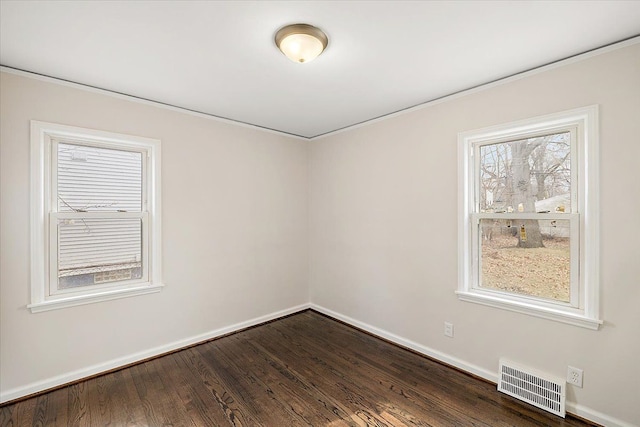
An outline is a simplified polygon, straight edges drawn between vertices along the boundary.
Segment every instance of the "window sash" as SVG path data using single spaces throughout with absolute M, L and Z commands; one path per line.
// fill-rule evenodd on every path
M 578 165 L 580 160 L 578 156 L 580 151 L 577 148 L 577 140 L 580 130 L 577 125 L 565 125 L 561 126 L 542 126 L 538 129 L 527 132 L 513 133 L 503 137 L 483 138 L 476 139 L 471 143 L 472 147 L 470 152 L 473 158 L 470 164 L 473 168 L 471 176 L 472 183 L 471 188 L 473 193 L 469 194 L 472 213 L 480 213 L 481 171 L 481 160 L 480 150 L 484 146 L 521 140 L 523 139 L 541 137 L 553 134 L 562 133 L 570 133 L 570 138 L 571 192 L 570 190 L 571 210 L 572 213 L 579 213 L 578 194 L 578 181 L 579 183 Z
M 569 213 L 546 213 L 542 214 L 532 213 L 470 213 L 471 233 L 471 281 L 469 290 L 480 294 L 497 296 L 524 303 L 533 303 L 549 308 L 584 309 L 581 303 L 584 299 L 580 297 L 585 293 L 580 278 L 580 241 L 579 237 L 580 227 L 580 215 Z M 481 229 L 480 225 L 482 219 L 491 219 L 502 220 L 507 219 L 520 220 L 568 220 L 570 225 L 570 302 L 542 298 L 482 287 L 481 283 L 482 269 L 482 260 L 481 256 L 482 246 Z
M 51 177 L 50 186 L 49 201 L 50 213 L 59 212 L 60 201 L 58 197 L 58 144 L 60 143 L 84 146 L 141 153 L 142 157 L 141 174 L 142 181 L 141 184 L 141 212 L 147 212 L 148 208 L 147 204 L 148 200 L 149 187 L 148 182 L 148 161 L 149 153 L 147 149 L 142 148 L 137 150 L 131 147 L 112 143 L 106 143 L 98 141 L 92 141 L 70 138 L 50 137 L 48 142 L 50 159 L 49 173 Z
M 49 282 L 48 297 L 60 297 L 69 296 L 73 294 L 86 293 L 88 289 L 94 290 L 115 289 L 126 288 L 138 284 L 149 282 L 149 214 L 146 212 L 66 212 L 62 213 L 52 212 L 49 216 L 49 229 L 50 233 L 49 240 L 50 244 L 49 277 Z M 126 219 L 124 218 L 137 219 L 141 220 L 141 268 L 142 274 L 141 278 L 98 284 L 62 289 L 58 288 L 59 262 L 59 221 L 67 219 L 82 220 L 109 219 Z

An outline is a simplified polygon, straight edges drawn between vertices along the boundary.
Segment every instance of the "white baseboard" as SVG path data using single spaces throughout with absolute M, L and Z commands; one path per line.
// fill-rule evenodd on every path
M 303 304 L 275 312 L 208 332 L 146 350 L 66 373 L 50 378 L 5 391 L 0 394 L 0 403 L 6 402 L 72 382 L 153 357 L 177 350 L 256 325 L 310 308 L 310 304 Z
M 637 425 L 621 420 L 576 403 L 567 401 L 565 404 L 565 408 L 567 412 L 585 419 L 607 427 L 637 427 Z
M 434 359 L 497 384 L 498 380 L 498 374 L 462 360 L 417 343 L 394 334 L 341 314 L 316 304 L 311 303 L 308 307 L 314 310 L 380 337 Z M 567 412 L 596 423 L 609 427 L 634 427 L 634 425 L 584 406 L 576 403 L 567 401 L 565 405 Z

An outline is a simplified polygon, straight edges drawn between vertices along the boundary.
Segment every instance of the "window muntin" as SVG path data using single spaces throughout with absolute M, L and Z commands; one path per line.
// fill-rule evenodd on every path
M 598 140 L 597 105 L 459 134 L 460 199 L 459 223 L 459 284 L 457 292 L 459 299 L 595 329 L 603 322 L 599 320 L 598 215 Z M 508 250 L 513 248 L 542 252 L 509 259 Z M 553 280 L 541 289 L 529 286 L 535 277 Z M 553 259 L 557 264 L 552 270 L 544 267 L 544 259 Z M 539 233 L 544 249 L 527 247 L 539 243 Z M 517 172 L 513 168 L 516 160 L 520 160 Z M 539 268 L 530 268 L 535 262 Z
M 32 121 L 31 126 L 31 253 L 31 311 L 36 312 L 159 291 L 163 285 L 161 279 L 160 180 L 160 141 L 144 138 L 42 122 Z

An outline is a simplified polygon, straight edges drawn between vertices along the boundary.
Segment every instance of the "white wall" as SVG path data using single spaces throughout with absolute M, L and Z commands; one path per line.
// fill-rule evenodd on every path
M 635 45 L 556 68 L 311 142 L 310 160 L 310 302 L 365 326 L 411 342 L 435 354 L 444 354 L 481 373 L 497 374 L 499 357 L 505 357 L 564 378 L 568 364 L 584 369 L 584 389 L 568 387 L 569 410 L 609 424 L 640 424 L 640 411 L 637 388 L 640 383 L 640 144 L 640 44 Z M 593 104 L 600 104 L 601 148 L 601 315 L 605 322 L 599 332 L 461 301 L 453 294 L 457 287 L 457 136 L 459 132 Z M 443 336 L 443 321 L 455 324 L 455 339 Z
M 87 91 L 2 72 L 0 76 L 1 141 L 0 150 L 1 185 L 0 330 L 0 392 L 5 400 L 119 364 L 199 337 L 297 306 L 308 302 L 307 275 L 307 208 L 308 146 L 305 141 Z M 31 119 L 162 139 L 162 211 L 164 278 L 166 287 L 159 293 L 34 314 L 26 309 L 29 297 L 29 124 Z

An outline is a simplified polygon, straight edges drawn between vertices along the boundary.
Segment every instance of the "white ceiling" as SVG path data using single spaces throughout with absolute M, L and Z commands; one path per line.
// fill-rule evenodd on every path
M 323 134 L 607 45 L 640 34 L 640 1 L 292 1 L 130 1 L 4 1 L 0 1 L 0 61 L 2 65 L 105 89 L 305 137 Z M 295 64 L 282 55 L 272 41 L 276 31 L 285 24 L 303 22 L 321 27 L 330 39 L 325 53 L 309 64 Z

